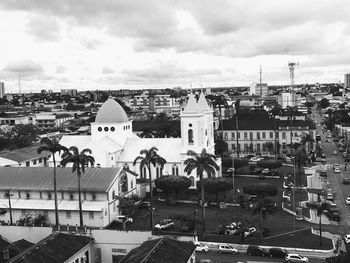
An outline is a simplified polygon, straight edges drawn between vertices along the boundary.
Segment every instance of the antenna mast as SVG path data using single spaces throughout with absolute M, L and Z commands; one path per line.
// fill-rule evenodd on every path
M 294 70 L 296 66 L 299 66 L 299 63 L 293 62 L 289 62 L 288 65 L 290 73 L 291 85 L 290 90 L 291 88 L 293 99 L 292 97 L 293 105 L 292 105 L 294 108 L 295 104 L 295 98 L 294 81 Z
M 18 78 L 19 92 L 20 95 L 21 93 L 21 86 L 20 79 L 20 75 L 19 73 Z

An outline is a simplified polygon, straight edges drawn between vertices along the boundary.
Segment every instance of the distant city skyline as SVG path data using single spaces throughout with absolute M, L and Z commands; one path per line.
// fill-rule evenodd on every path
M 95 90 L 103 90 L 182 87 L 187 88 L 230 86 L 248 86 L 253 82 L 259 82 L 259 71 L 262 66 L 262 82 L 272 85 L 286 85 L 290 84 L 288 65 L 290 61 L 300 62 L 300 66 L 295 68 L 295 84 L 344 82 L 344 74 L 350 73 L 350 17 L 347 13 L 350 3 L 345 0 L 313 0 L 305 1 L 265 0 L 224 0 L 220 1 L 200 0 L 168 0 L 154 1 L 102 0 L 98 1 L 88 0 L 77 1 L 3 0 L 0 3 L 0 13 L 1 19 L 0 32 L 2 40 L 0 51 L 0 81 L 5 83 L 6 93 L 19 92 L 19 78 L 22 92 L 38 92 L 43 89 L 57 91 L 62 89 Z

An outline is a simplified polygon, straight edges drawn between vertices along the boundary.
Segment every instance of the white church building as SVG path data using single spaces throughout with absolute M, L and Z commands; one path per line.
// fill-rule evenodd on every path
M 156 147 L 160 156 L 164 158 L 167 162 L 162 170 L 160 167 L 152 167 L 152 180 L 163 175 L 178 176 L 188 176 L 191 180 L 193 188 L 197 185 L 195 183 L 198 179 L 195 170 L 189 176 L 184 171 L 185 167 L 184 162 L 189 156 L 187 156 L 187 151 L 192 150 L 199 153 L 205 148 L 208 153 L 214 154 L 214 137 L 213 110 L 208 104 L 202 91 L 198 101 L 191 92 L 186 106 L 180 115 L 181 121 L 181 138 L 141 138 L 133 133 L 132 122 L 128 117 L 126 113 L 119 103 L 110 97 L 100 108 L 98 112 L 94 123 L 91 124 L 91 135 L 70 135 L 62 137 L 60 144 L 67 147 L 76 146 L 80 151 L 86 148 L 92 149 L 92 155 L 95 159 L 95 166 L 100 167 L 114 167 L 125 168 L 137 175 L 137 178 L 148 178 L 148 173 L 147 169 L 140 170 L 139 164 L 133 165 L 135 158 L 140 155 L 140 150 Z M 221 159 L 217 158 L 217 166 L 221 167 Z M 215 176 L 221 176 L 221 169 L 220 169 Z M 57 154 L 57 159 L 59 162 L 60 158 Z M 134 192 L 138 194 L 135 186 Z

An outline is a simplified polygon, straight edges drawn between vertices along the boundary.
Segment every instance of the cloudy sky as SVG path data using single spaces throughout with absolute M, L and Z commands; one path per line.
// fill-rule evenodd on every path
M 7 92 L 17 92 L 20 74 L 22 92 L 34 92 L 43 89 L 59 90 L 66 88 L 76 88 L 80 90 L 133 88 L 184 87 L 233 86 L 248 85 L 259 80 L 259 66 L 263 68 L 263 82 L 270 84 L 289 84 L 288 61 L 298 61 L 299 65 L 295 72 L 295 83 L 336 82 L 343 81 L 343 74 L 350 72 L 350 2 L 346 0 L 287 0 L 90 0 L 0 0 L 0 32 L 1 36 L 0 53 L 0 80 L 5 82 Z

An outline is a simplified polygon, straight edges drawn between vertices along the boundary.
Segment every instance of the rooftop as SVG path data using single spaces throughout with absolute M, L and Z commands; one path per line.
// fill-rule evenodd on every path
M 3 158 L 18 162 L 21 162 L 33 159 L 44 157 L 51 155 L 51 153 L 47 152 L 43 152 L 40 154 L 37 153 L 37 149 L 41 146 L 31 146 L 29 147 L 18 149 L 0 154 L 0 159 L 1 157 Z
M 187 263 L 194 251 L 195 247 L 192 242 L 187 242 L 179 241 L 172 239 L 163 237 L 159 239 L 150 240 L 145 242 L 140 246 L 130 251 L 121 261 L 121 263 Z
M 95 121 L 97 123 L 110 123 L 127 122 L 128 118 L 126 113 L 120 104 L 117 102 L 111 97 L 99 108 Z
M 36 190 L 53 190 L 53 167 L 0 167 L 1 180 L 0 189 Z M 121 168 L 87 168 L 85 172 L 81 177 L 81 188 L 88 191 L 105 192 L 108 188 L 114 179 L 120 172 Z M 77 174 L 72 172 L 72 167 L 56 167 L 57 177 L 57 189 L 60 190 L 77 191 Z
M 14 257 L 8 262 L 25 263 L 44 263 L 48 262 L 53 263 L 60 263 L 64 262 L 74 255 L 86 246 L 92 242 L 91 237 L 68 234 L 60 233 L 51 234 L 51 235 Z

